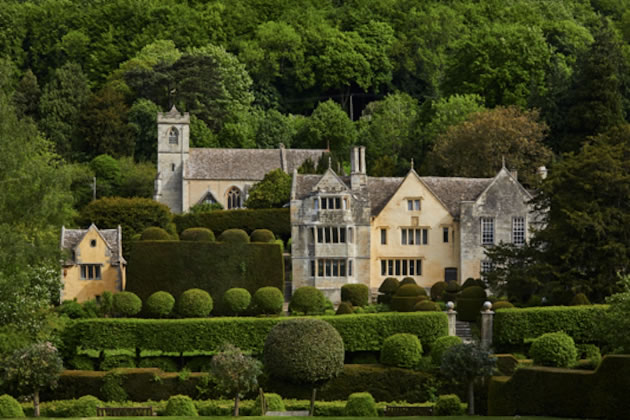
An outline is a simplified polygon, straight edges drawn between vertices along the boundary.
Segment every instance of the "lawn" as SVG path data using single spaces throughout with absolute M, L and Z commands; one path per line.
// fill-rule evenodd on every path
M 426 416 L 421 417 L 394 417 L 398 420 L 455 420 L 476 419 L 480 420 L 484 419 L 493 420 L 512 420 L 516 419 L 521 420 L 573 420 L 573 419 L 554 417 L 518 416 L 494 416 L 490 417 L 472 416 Z M 242 417 L 248 420 L 304 420 L 304 417 L 283 416 L 279 417 L 268 416 L 264 417 L 246 416 Z M 221 420 L 234 420 L 234 417 L 201 417 L 167 417 L 172 420 L 200 420 L 204 419 Z M 351 419 L 372 420 L 383 420 L 383 417 L 319 417 L 323 420 L 347 420 Z M 155 420 L 155 417 L 107 417 L 108 419 L 117 420 Z M 80 420 L 94 419 L 95 420 L 102 420 L 104 417 L 94 417 L 92 418 L 81 418 Z M 39 420 L 59 420 L 59 418 L 50 418 L 40 417 Z

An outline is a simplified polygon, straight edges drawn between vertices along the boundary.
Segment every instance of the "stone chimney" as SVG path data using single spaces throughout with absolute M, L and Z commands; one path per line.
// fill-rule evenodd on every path
M 351 187 L 353 190 L 361 188 L 367 186 L 367 178 L 365 158 L 365 146 L 357 146 L 352 148 L 351 153 Z

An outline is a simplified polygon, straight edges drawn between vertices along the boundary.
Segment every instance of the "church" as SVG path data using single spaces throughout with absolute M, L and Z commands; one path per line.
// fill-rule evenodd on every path
M 158 143 L 157 174 L 155 182 L 155 200 L 166 205 L 175 213 L 187 212 L 192 206 L 202 203 L 219 203 L 225 209 L 234 209 L 243 208 L 250 188 L 257 182 L 262 180 L 268 172 L 280 168 L 289 174 L 296 170 L 307 160 L 316 164 L 327 150 L 287 149 L 281 146 L 277 149 L 243 149 L 189 148 L 190 118 L 189 113 L 180 113 L 174 106 L 169 112 L 157 114 Z
M 469 277 L 478 278 L 491 267 L 484 250 L 502 242 L 523 245 L 528 241 L 531 226 L 537 222 L 537 216 L 529 202 L 532 196 L 518 181 L 516 175 L 503 166 L 494 178 L 420 177 L 412 167 L 405 177 L 368 177 L 366 171 L 364 147 L 355 147 L 351 153 L 351 175 L 342 177 L 330 168 L 322 175 L 301 175 L 294 171 L 291 194 L 292 260 L 293 290 L 302 286 L 314 286 L 324 291 L 333 302 L 340 302 L 340 287 L 348 283 L 363 283 L 375 292 L 386 277 L 412 277 L 420 287 L 428 288 L 438 281 L 456 281 L 460 283 Z

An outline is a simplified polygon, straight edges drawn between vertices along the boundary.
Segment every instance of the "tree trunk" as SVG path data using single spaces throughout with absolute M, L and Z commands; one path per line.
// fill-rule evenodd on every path
M 33 396 L 34 412 L 34 416 L 39 418 L 40 414 L 39 393 L 39 391 L 37 390 L 35 390 Z
M 470 415 L 474 415 L 474 381 L 471 380 L 468 385 L 468 414 Z
M 233 415 L 234 417 L 238 417 L 239 415 L 239 395 L 237 392 L 235 399 Z
M 316 392 L 316 388 L 313 388 L 311 401 L 310 406 L 310 411 L 309 415 L 312 416 L 314 416 L 315 406 Z

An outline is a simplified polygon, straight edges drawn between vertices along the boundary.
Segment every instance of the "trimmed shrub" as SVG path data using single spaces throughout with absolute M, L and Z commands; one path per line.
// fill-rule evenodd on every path
M 457 297 L 457 294 L 460 290 L 461 289 L 459 285 L 456 281 L 449 281 L 444 292 L 444 301 L 446 302 L 451 301 L 455 302 Z
M 431 347 L 431 353 L 432 363 L 437 366 L 440 366 L 442 357 L 447 350 L 452 347 L 456 345 L 462 344 L 462 338 L 455 336 L 443 336 L 434 341 Z
M 514 308 L 514 305 L 508 301 L 503 300 L 501 301 L 497 301 L 494 303 L 493 304 L 492 310 L 496 310 L 510 308 Z
M 338 307 L 336 313 L 336 315 L 352 314 L 354 312 L 353 309 L 352 304 L 348 302 L 341 302 Z
M 354 393 L 349 396 L 344 411 L 344 416 L 353 417 L 378 417 L 375 400 L 369 392 L 360 392 L 358 393 Z
M 486 288 L 485 283 L 480 279 L 475 279 L 470 277 L 466 279 L 466 281 L 461 285 L 461 290 L 471 287 L 475 286 L 480 287 L 484 289 Z
M 25 417 L 23 410 L 19 402 L 9 395 L 5 394 L 0 396 L 0 418 L 12 418 Z
M 282 312 L 284 301 L 284 296 L 281 290 L 275 287 L 268 286 L 260 288 L 255 292 L 252 298 L 252 303 L 253 311 L 257 314 L 279 314 Z
M 392 277 L 388 277 L 383 281 L 378 290 L 380 293 L 389 294 L 393 294 L 397 291 L 399 286 L 400 286 L 400 283 L 396 278 Z
M 599 366 L 602 360 L 602 356 L 600 350 L 596 345 L 590 344 L 578 344 L 576 346 L 578 358 L 588 362 L 581 366 L 584 368 L 595 369 Z
M 533 341 L 530 350 L 530 355 L 536 365 L 556 367 L 568 367 L 574 364 L 577 358 L 577 352 L 574 341 L 570 336 L 563 332 L 545 333 Z
M 346 284 L 341 287 L 341 300 L 349 302 L 354 306 L 360 306 L 362 307 L 367 305 L 369 300 L 369 289 L 367 285 L 363 284 Z
M 398 333 L 387 338 L 383 343 L 380 356 L 380 360 L 382 364 L 404 368 L 411 368 L 417 365 L 422 358 L 423 349 L 420 341 L 416 335 L 404 333 Z
M 485 290 L 479 286 L 473 285 L 463 289 L 457 294 L 456 302 L 457 314 L 458 319 L 464 321 L 475 322 L 482 308 L 483 304 L 487 299 Z
M 276 240 L 275 236 L 272 231 L 271 231 L 267 229 L 256 229 L 251 233 L 250 237 L 250 241 L 253 242 L 260 242 L 264 243 L 273 242 Z
M 251 295 L 246 289 L 242 288 L 230 288 L 223 296 L 223 305 L 226 310 L 231 314 L 240 314 L 246 311 L 250 304 L 251 300 Z
M 207 317 L 213 309 L 213 301 L 209 293 L 204 290 L 198 289 L 190 289 L 181 294 L 177 302 L 177 313 L 183 317 L 192 318 Z
M 113 297 L 113 307 L 114 311 L 117 316 L 127 317 L 131 317 L 138 314 L 142 308 L 142 302 L 140 298 L 135 294 L 127 291 L 116 293 Z
M 206 242 L 215 242 L 215 236 L 212 230 L 205 228 L 198 227 L 196 228 L 189 228 L 183 231 L 180 235 L 180 240 L 183 241 Z
M 85 417 L 96 417 L 97 413 L 97 409 L 102 403 L 99 399 L 91 395 L 84 395 L 76 400 L 72 406 L 69 412 L 69 417 L 76 417 L 80 418 Z
M 417 285 L 416 281 L 411 277 L 404 277 L 400 283 L 400 287 L 401 286 L 409 284 Z
M 107 401 L 113 401 L 122 402 L 128 400 L 128 395 L 126 391 L 123 387 L 123 376 L 118 370 L 114 370 L 107 373 L 102 379 L 102 385 L 99 390 L 103 398 Z
M 273 393 L 264 393 L 266 409 L 268 411 L 285 411 L 285 406 L 283 402 L 282 398 L 279 394 Z M 266 413 L 262 413 L 260 393 L 256 398 L 250 415 L 255 416 L 260 416 Z
M 61 305 L 56 308 L 57 314 L 64 315 L 71 319 L 75 319 L 86 318 L 87 314 L 82 305 L 75 300 L 64 300 Z
M 69 360 L 69 364 L 72 369 L 79 370 L 87 370 L 91 371 L 94 370 L 94 360 L 87 356 L 76 356 Z
M 250 238 L 244 230 L 240 229 L 228 229 L 223 232 L 218 238 L 219 242 L 227 242 L 235 244 L 245 244 L 250 242 Z
M 329 379 L 336 376 L 342 371 L 345 353 L 343 340 L 337 331 L 328 323 L 318 319 L 301 318 L 283 321 L 273 327 L 266 338 L 263 355 L 265 368 L 271 376 L 298 383 L 302 382 L 311 383 Z
M 584 293 L 577 293 L 572 299 L 570 305 L 573 306 L 587 305 L 591 305 L 591 303 L 588 298 Z
M 440 395 L 437 401 L 434 406 L 433 414 L 439 416 L 456 416 L 464 414 L 464 410 L 462 406 L 461 401 L 457 395 L 453 394 L 449 394 L 447 395 Z
M 317 288 L 310 286 L 305 286 L 299 288 L 294 292 L 289 305 L 289 311 L 307 314 L 322 314 L 325 308 L 325 298 L 322 292 Z
M 441 311 L 440 307 L 437 303 L 427 299 L 429 298 L 424 296 L 421 298 L 425 298 L 416 303 L 414 307 L 414 311 Z
M 487 298 L 485 290 L 482 287 L 473 285 L 466 288 L 462 288 L 458 295 L 458 298 L 475 299 L 485 299 Z
M 194 404 L 192 400 L 189 396 L 181 395 L 176 395 L 169 398 L 167 404 L 164 414 L 166 416 L 198 416 L 198 414 Z
M 171 236 L 167 231 L 162 228 L 153 226 L 154 227 L 149 227 L 142 231 L 141 238 L 142 241 L 149 241 L 174 240 Z
M 426 292 L 420 287 L 414 284 L 408 284 L 400 286 L 392 298 L 391 303 L 392 309 L 399 312 L 409 312 L 414 310 L 415 305 L 418 301 L 420 296 L 426 295 Z
M 158 318 L 166 318 L 172 313 L 175 302 L 174 297 L 170 293 L 163 291 L 158 291 L 149 296 L 145 302 L 144 309 L 147 315 L 151 317 Z
M 430 290 L 430 296 L 433 301 L 439 301 L 444 300 L 444 294 L 448 285 L 445 281 L 440 281 L 433 284 Z
M 160 369 L 165 372 L 178 372 L 178 364 L 171 358 L 163 356 L 158 357 L 150 357 L 142 358 L 139 363 L 137 367 L 144 368 L 156 368 Z
M 111 356 L 105 356 L 104 360 L 100 363 L 100 370 L 105 371 L 120 368 L 136 368 L 135 360 L 132 356 L 126 355 L 113 355 Z

